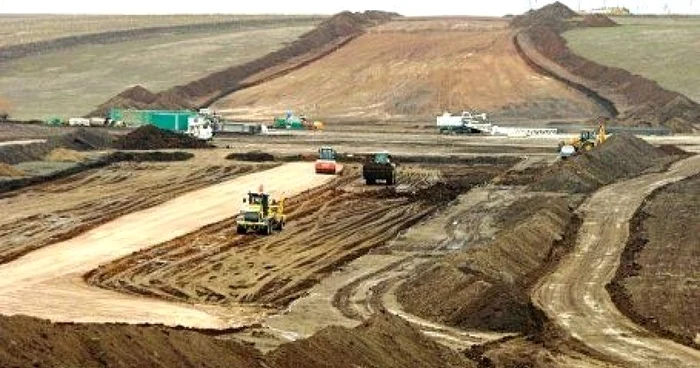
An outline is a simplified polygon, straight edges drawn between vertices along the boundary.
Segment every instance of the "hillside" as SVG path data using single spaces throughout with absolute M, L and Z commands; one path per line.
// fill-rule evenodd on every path
M 425 18 L 397 20 L 375 28 L 328 56 L 290 74 L 263 84 L 234 93 L 216 102 L 213 107 L 230 116 L 240 118 L 269 117 L 290 109 L 317 117 L 372 118 L 386 118 L 411 116 L 430 117 L 445 110 L 458 111 L 471 108 L 498 112 L 502 115 L 533 118 L 556 117 L 562 118 L 583 117 L 600 114 L 599 108 L 581 94 L 533 71 L 518 55 L 513 45 L 511 32 L 503 20 L 477 18 Z
M 238 21 L 220 22 L 218 17 L 202 16 L 201 21 L 213 19 L 215 23 L 177 25 L 180 17 L 174 16 L 175 25 L 158 28 L 160 18 L 156 18 L 151 28 L 143 28 L 151 16 L 132 17 L 133 27 L 143 27 L 124 30 L 126 20 L 118 16 L 112 24 L 97 16 L 93 23 L 103 22 L 101 27 L 88 26 L 77 20 L 74 27 L 57 27 L 50 16 L 44 16 L 39 24 L 24 27 L 28 43 L 0 48 L 0 99 L 9 100 L 11 116 L 19 119 L 82 116 L 112 96 L 133 85 L 141 85 L 149 89 L 160 90 L 205 76 L 226 67 L 250 61 L 280 48 L 314 27 L 322 18 L 277 16 L 261 19 L 251 16 Z M 98 33 L 73 35 L 80 31 L 94 31 Z M 9 22 L 6 18 L 0 17 L 0 24 Z M 189 16 L 195 21 L 199 16 Z M 36 39 L 43 41 L 29 42 Z

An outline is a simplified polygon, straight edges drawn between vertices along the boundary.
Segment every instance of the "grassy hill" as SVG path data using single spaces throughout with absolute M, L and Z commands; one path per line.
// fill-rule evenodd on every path
M 47 52 L 30 52 L 25 56 L 0 60 L 0 99 L 9 101 L 11 117 L 21 119 L 42 119 L 52 116 L 82 116 L 110 97 L 130 86 L 138 84 L 150 89 L 159 90 L 182 84 L 221 69 L 249 61 L 282 47 L 313 28 L 323 18 L 294 16 L 206 16 L 143 16 L 117 17 L 113 20 L 107 20 L 102 16 L 41 16 L 31 21 L 21 17 L 0 17 L 0 24 L 24 24 L 25 44 L 20 44 L 16 35 L 4 40 L 0 51 L 31 47 L 33 42 L 47 47 Z M 97 35 L 97 38 L 84 38 L 86 34 Z M 125 30 L 129 30 L 129 34 L 120 34 Z
M 626 17 L 613 19 L 623 26 L 606 28 L 580 28 L 564 33 L 570 48 L 579 55 L 605 65 L 623 68 L 658 82 L 661 86 L 683 94 L 700 103 L 700 69 L 697 64 L 700 59 L 700 17 L 676 18 L 632 18 Z

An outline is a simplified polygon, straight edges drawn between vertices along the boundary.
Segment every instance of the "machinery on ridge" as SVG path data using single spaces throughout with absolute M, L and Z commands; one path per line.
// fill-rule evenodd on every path
M 601 123 L 597 130 L 582 130 L 579 135 L 579 136 L 568 141 L 563 141 L 559 143 L 558 151 L 561 158 L 565 159 L 574 155 L 582 151 L 589 151 L 602 144 L 607 140 L 607 135 L 605 125 Z

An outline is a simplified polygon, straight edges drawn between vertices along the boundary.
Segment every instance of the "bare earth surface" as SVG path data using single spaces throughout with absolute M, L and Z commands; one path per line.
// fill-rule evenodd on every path
M 503 20 L 491 19 L 455 18 L 433 19 L 409 19 L 396 21 L 377 27 L 328 56 L 301 69 L 261 85 L 237 92 L 218 101 L 213 107 L 228 116 L 236 118 L 272 117 L 292 108 L 311 117 L 356 117 L 389 118 L 397 116 L 431 116 L 447 109 L 454 111 L 470 108 L 490 111 L 499 110 L 505 115 L 540 117 L 582 117 L 598 113 L 598 107 L 584 96 L 556 81 L 540 75 L 531 69 L 518 55 L 513 44 L 511 31 Z
M 555 271 L 541 280 L 532 291 L 533 302 L 540 308 L 560 327 L 589 347 L 612 359 L 636 366 L 653 367 L 696 367 L 700 365 L 700 351 L 679 344 L 656 336 L 637 325 L 618 311 L 605 288 L 614 275 L 619 263 L 620 256 L 628 238 L 628 222 L 644 198 L 654 189 L 700 172 L 700 157 L 695 156 L 676 163 L 667 172 L 650 174 L 608 186 L 598 191 L 581 207 L 584 217 L 575 250 L 563 259 Z
M 55 244 L 33 252 L 0 267 L 0 313 L 8 315 L 22 314 L 50 319 L 54 321 L 154 323 L 204 328 L 223 328 L 241 325 L 260 315 L 255 309 L 233 308 L 222 309 L 170 303 L 89 288 L 82 282 L 82 275 L 101 264 L 131 253 L 194 231 L 203 226 L 229 217 L 238 212 L 241 196 L 263 184 L 273 196 L 291 196 L 327 182 L 332 176 L 315 175 L 310 163 L 291 163 L 269 170 L 252 174 L 186 194 L 158 206 L 126 215 L 67 241 Z

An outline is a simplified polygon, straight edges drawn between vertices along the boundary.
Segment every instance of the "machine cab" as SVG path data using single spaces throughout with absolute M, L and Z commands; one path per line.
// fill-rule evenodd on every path
M 318 152 L 320 160 L 324 160 L 333 161 L 336 159 L 336 151 L 331 147 L 330 147 L 324 146 L 326 147 L 321 147 Z
M 378 152 L 376 153 L 375 153 L 373 158 L 373 162 L 379 164 L 389 164 L 391 159 L 391 155 L 387 152 Z

